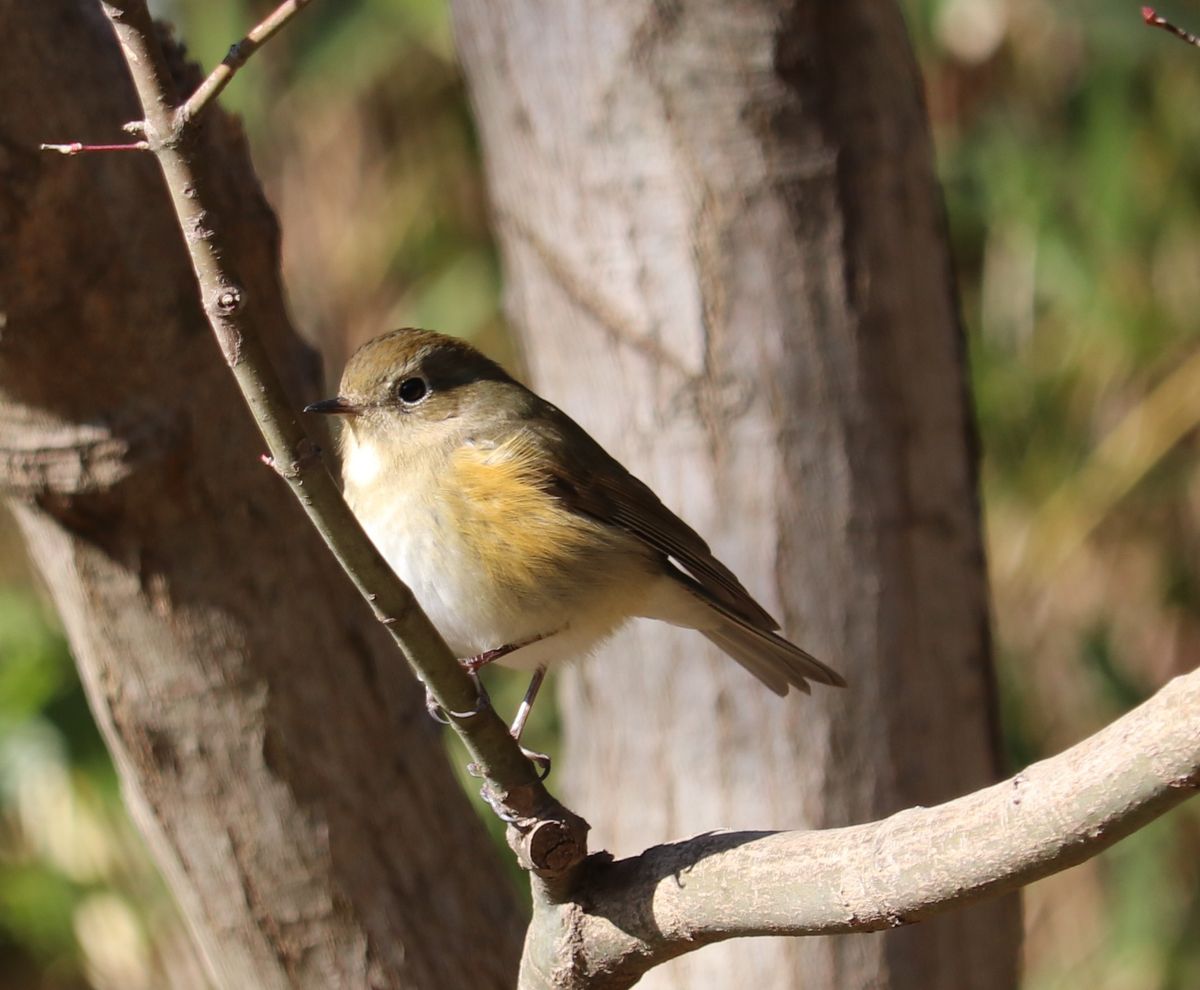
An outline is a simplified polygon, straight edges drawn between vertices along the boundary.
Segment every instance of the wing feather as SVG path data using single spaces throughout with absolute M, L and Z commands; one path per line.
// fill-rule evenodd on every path
M 575 511 L 624 530 L 686 571 L 706 594 L 754 627 L 773 631 L 780 627 L 773 617 L 760 606 L 732 572 L 713 555 L 708 545 L 696 532 L 661 502 L 654 492 L 619 463 L 568 416 L 536 396 L 536 414 L 524 419 L 523 428 L 536 436 L 537 442 L 545 448 L 546 482 L 550 490 Z

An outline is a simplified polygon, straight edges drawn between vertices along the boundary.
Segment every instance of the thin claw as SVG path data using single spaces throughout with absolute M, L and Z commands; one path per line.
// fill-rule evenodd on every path
M 506 824 L 515 824 L 521 820 L 518 816 L 506 810 L 499 798 L 494 794 L 486 782 L 480 792 L 480 797 L 485 801 L 500 820 Z
M 546 780 L 550 773 L 552 766 L 552 761 L 550 756 L 546 754 L 531 750 L 522 746 L 521 749 L 522 754 L 533 763 L 538 770 L 538 778 L 540 782 Z
M 450 724 L 451 718 L 460 719 L 465 719 L 473 717 L 479 714 L 490 706 L 490 698 L 477 672 L 468 668 L 468 673 L 474 683 L 477 694 L 475 705 L 470 710 L 463 712 L 451 710 L 447 711 L 435 700 L 430 690 L 426 687 L 426 697 L 425 701 L 427 710 L 435 720 L 442 724 Z
M 477 671 L 467 671 L 475 686 L 477 694 L 476 703 L 472 711 L 464 715 L 458 715 L 457 717 L 464 718 L 479 714 L 491 705 L 490 697 Z
M 426 687 L 425 698 L 425 706 L 430 716 L 436 721 L 441 724 L 446 725 L 450 725 L 450 720 L 435 699 L 431 691 Z

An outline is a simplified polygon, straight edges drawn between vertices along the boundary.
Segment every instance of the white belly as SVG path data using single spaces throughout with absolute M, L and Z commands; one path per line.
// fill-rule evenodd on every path
M 472 558 L 433 504 L 394 504 L 389 511 L 361 519 L 370 537 L 398 576 L 410 588 L 421 607 L 459 658 L 470 657 L 510 642 L 518 642 L 546 633 L 545 628 L 534 632 L 528 616 L 515 616 L 501 607 L 477 560 Z

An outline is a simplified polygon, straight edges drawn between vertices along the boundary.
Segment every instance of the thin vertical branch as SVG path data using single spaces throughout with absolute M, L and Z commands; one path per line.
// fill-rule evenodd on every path
M 523 865 L 558 883 L 586 854 L 586 823 L 552 798 L 494 710 L 481 702 L 475 683 L 457 662 L 410 592 L 390 569 L 354 517 L 285 394 L 254 328 L 253 304 L 224 260 L 220 219 L 211 208 L 206 176 L 194 166 L 192 126 L 197 114 L 227 83 L 236 65 L 210 75 L 207 90 L 181 107 L 144 0 L 110 0 L 101 4 L 115 31 L 145 115 L 137 127 L 160 164 L 197 279 L 203 308 L 222 352 L 268 446 L 271 463 L 286 481 L 331 550 L 384 625 L 465 744 L 484 783 L 484 795 L 510 827 L 510 839 Z M 258 27 L 253 47 L 242 53 L 240 64 L 305 4 L 291 0 Z

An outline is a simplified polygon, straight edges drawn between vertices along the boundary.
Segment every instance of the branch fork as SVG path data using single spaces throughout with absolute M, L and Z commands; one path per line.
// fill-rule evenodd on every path
M 183 138 L 189 127 L 216 99 L 253 54 L 310 4 L 313 0 L 286 0 L 240 40 L 232 45 L 222 62 L 210 72 L 186 101 L 177 107 L 164 120 L 169 126 L 162 130 L 155 128 L 149 120 L 128 122 L 123 128 L 127 133 L 143 133 L 144 140 L 121 144 L 90 144 L 79 142 L 60 144 L 42 143 L 40 149 L 70 156 L 86 153 L 131 151 L 157 151 L 176 144 Z M 130 4 L 115 1 L 100 4 L 115 28 L 127 21 Z

